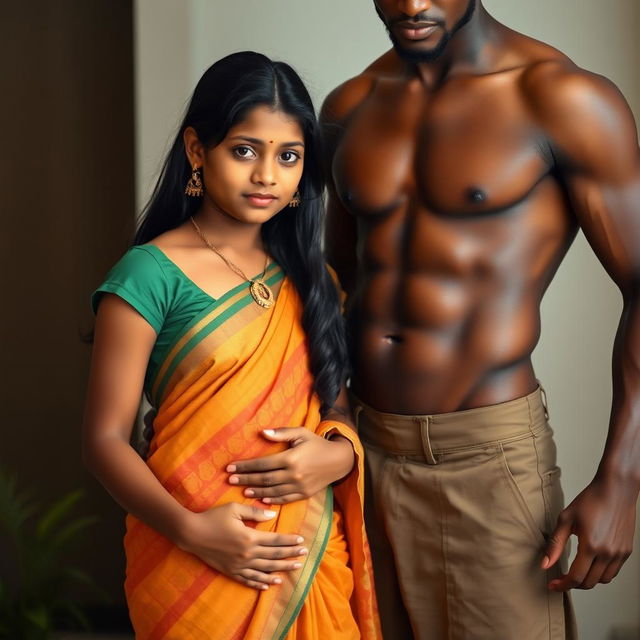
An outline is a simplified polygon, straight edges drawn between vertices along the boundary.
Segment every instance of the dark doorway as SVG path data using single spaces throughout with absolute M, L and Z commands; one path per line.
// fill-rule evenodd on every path
M 124 608 L 122 588 L 124 565 L 122 549 L 123 519 L 121 511 L 81 466 L 79 436 L 90 349 L 79 337 L 93 326 L 88 295 L 125 249 L 134 224 L 133 6 L 131 0 L 35 0 L 29 3 L 3 2 L 0 11 L 0 77 L 2 81 L 1 115 L 3 144 L 0 159 L 0 209 L 1 213 L 0 260 L 2 348 L 0 398 L 1 415 L 0 468 L 15 475 L 22 486 L 29 487 L 42 505 L 80 486 L 87 492 L 76 510 L 100 517 L 69 560 L 92 576 L 110 596 L 106 618 L 112 625 Z M 93 594 L 79 590 L 78 601 L 85 600 L 98 619 L 105 610 Z

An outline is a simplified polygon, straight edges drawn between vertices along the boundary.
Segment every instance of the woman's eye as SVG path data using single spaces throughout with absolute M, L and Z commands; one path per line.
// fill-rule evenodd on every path
M 234 154 L 238 157 L 244 159 L 249 159 L 255 157 L 254 150 L 247 146 L 238 146 L 233 149 Z
M 292 164 L 296 162 L 300 157 L 296 152 L 290 151 L 284 151 L 280 156 L 282 161 L 287 164 Z

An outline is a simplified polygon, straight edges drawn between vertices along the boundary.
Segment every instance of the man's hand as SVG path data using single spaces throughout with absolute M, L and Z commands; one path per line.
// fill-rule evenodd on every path
M 549 583 L 548 588 L 555 591 L 565 591 L 573 588 L 590 589 L 599 583 L 609 583 L 617 574 L 632 552 L 635 527 L 637 493 L 626 488 L 621 482 L 617 483 L 594 480 L 575 499 L 569 506 L 560 513 L 557 525 L 550 539 L 542 565 L 542 569 L 547 569 L 554 565 L 560 558 L 570 535 L 575 534 L 578 538 L 578 547 L 577 554 L 567 574 Z
M 329 440 L 319 437 L 305 428 L 293 428 L 267 429 L 262 432 L 267 439 L 276 442 L 287 442 L 291 445 L 287 451 L 262 458 L 235 462 L 227 466 L 226 471 L 233 474 L 229 479 L 230 484 L 247 486 L 244 496 L 258 498 L 268 504 L 283 504 L 308 498 L 349 473 L 354 463 L 354 453 L 351 443 L 345 438 L 339 436 Z

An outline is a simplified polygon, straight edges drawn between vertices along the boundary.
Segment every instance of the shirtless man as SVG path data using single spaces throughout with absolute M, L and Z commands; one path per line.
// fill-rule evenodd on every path
M 632 551 L 640 473 L 640 161 L 635 124 L 626 102 L 610 81 L 576 67 L 563 53 L 500 25 L 476 0 L 375 0 L 375 7 L 395 47 L 329 95 L 321 113 L 328 141 L 331 176 L 327 252 L 348 294 L 347 311 L 353 350 L 353 406 L 369 459 L 368 527 L 376 571 L 376 585 L 386 638 L 525 640 L 575 638 L 568 590 L 612 581 Z M 540 300 L 580 227 L 602 263 L 623 294 L 624 309 L 614 349 L 614 400 L 606 449 L 592 482 L 564 509 L 545 402 L 532 367 L 531 356 L 540 334 Z M 578 536 L 578 554 L 566 573 L 560 567 L 569 535 Z

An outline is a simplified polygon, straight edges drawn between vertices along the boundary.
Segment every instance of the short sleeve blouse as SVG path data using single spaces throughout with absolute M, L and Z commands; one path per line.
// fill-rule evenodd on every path
M 214 302 L 213 298 L 207 294 L 188 278 L 160 249 L 153 245 L 139 245 L 131 248 L 113 267 L 107 275 L 105 280 L 94 292 L 91 299 L 93 311 L 97 313 L 100 302 L 104 294 L 111 293 L 120 297 L 135 309 L 149 324 L 157 334 L 156 342 L 151 353 L 145 381 L 145 391 L 149 392 L 149 383 L 170 349 L 185 327 L 193 318 Z

